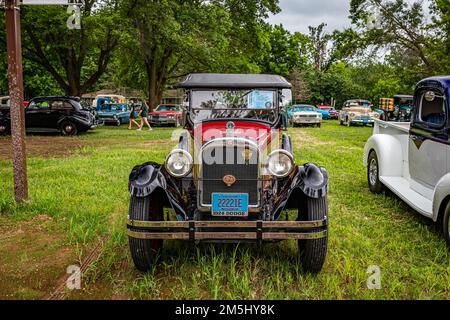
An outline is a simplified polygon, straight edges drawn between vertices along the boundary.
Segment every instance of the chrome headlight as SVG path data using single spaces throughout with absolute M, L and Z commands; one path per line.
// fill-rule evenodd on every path
M 180 149 L 174 149 L 167 157 L 165 163 L 165 167 L 169 174 L 177 178 L 184 177 L 189 174 L 192 169 L 193 165 L 193 160 L 191 155 L 187 151 Z
M 350 113 L 349 116 L 351 117 L 355 117 L 356 114 L 354 113 Z
M 285 150 L 275 150 L 269 154 L 267 161 L 267 168 L 270 173 L 275 176 L 281 178 L 288 176 L 292 172 L 294 168 L 294 163 L 292 154 Z

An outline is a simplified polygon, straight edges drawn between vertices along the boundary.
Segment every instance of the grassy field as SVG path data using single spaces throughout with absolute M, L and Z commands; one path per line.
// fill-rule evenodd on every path
M 330 176 L 329 212 L 330 224 L 328 254 L 323 271 L 317 276 L 303 274 L 299 266 L 295 240 L 260 247 L 249 245 L 195 245 L 173 241 L 166 242 L 162 262 L 156 269 L 146 275 L 136 271 L 130 258 L 125 227 L 128 207 L 127 179 L 133 165 L 148 161 L 162 162 L 166 154 L 175 144 L 171 141 L 172 129 L 160 127 L 152 132 L 137 132 L 115 127 L 106 127 L 76 138 L 66 138 L 50 136 L 28 136 L 30 154 L 28 162 L 30 201 L 25 205 L 15 206 L 13 200 L 11 163 L 7 152 L 0 153 L 0 298 L 44 298 L 53 290 L 69 264 L 78 264 L 104 235 L 111 235 L 100 257 L 84 275 L 82 290 L 70 292 L 69 298 L 82 299 L 98 298 L 143 299 L 381 299 L 449 299 L 450 281 L 449 253 L 444 241 L 433 223 L 413 211 L 394 196 L 375 196 L 369 192 L 362 162 L 363 145 L 371 133 L 371 128 L 359 127 L 341 127 L 335 122 L 326 122 L 322 128 L 298 128 L 289 130 L 294 142 L 296 162 L 314 162 L 327 168 Z M 369 290 L 366 285 L 367 269 L 371 264 L 381 267 L 381 290 Z M 0 150 L 6 150 L 9 139 L 0 137 Z

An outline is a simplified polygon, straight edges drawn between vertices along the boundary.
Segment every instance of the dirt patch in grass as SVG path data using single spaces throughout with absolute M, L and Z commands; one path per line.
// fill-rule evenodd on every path
M 87 141 L 79 137 L 46 136 L 27 136 L 26 139 L 27 156 L 29 157 L 38 156 L 47 158 L 56 157 L 63 157 L 77 150 L 88 143 Z M 12 159 L 12 152 L 11 137 L 0 137 L 0 160 Z
M 41 299 L 51 291 L 62 274 L 66 272 L 66 267 L 77 262 L 76 255 L 74 249 L 68 246 L 64 241 L 65 237 L 62 231 L 55 228 L 55 223 L 52 218 L 46 215 L 39 215 L 27 222 L 14 222 L 0 216 L 0 299 Z
M 293 143 L 299 144 L 316 145 L 328 145 L 332 144 L 332 142 L 322 141 L 321 139 L 314 137 L 310 135 L 306 132 L 300 129 L 296 130 L 290 130 L 289 133 L 291 135 Z
M 84 137 L 70 137 L 44 135 L 40 136 L 27 136 L 26 141 L 27 157 L 59 158 L 66 157 L 78 152 L 82 147 L 97 147 L 117 145 L 130 146 L 140 146 L 147 147 L 157 145 L 163 145 L 169 143 L 167 140 L 158 140 L 138 142 L 134 141 L 125 141 L 118 139 L 88 139 Z M 8 160 L 12 159 L 12 152 L 11 137 L 0 137 L 0 160 Z

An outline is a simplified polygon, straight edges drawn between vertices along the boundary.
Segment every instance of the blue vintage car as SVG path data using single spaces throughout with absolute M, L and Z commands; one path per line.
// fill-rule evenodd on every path
M 104 122 L 106 124 L 114 124 L 118 126 L 129 122 L 130 110 L 129 106 L 127 104 L 107 103 L 103 103 L 99 108 L 98 113 L 98 117 L 100 122 Z
M 330 113 L 329 111 L 320 109 L 316 107 L 315 106 L 315 111 L 321 114 L 322 115 L 322 119 L 325 120 L 329 120 L 331 118 Z

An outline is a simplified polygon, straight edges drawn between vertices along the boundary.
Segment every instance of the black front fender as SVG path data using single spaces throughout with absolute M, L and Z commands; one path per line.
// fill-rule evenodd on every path
M 177 181 L 167 173 L 162 165 L 151 162 L 150 162 L 134 167 L 129 177 L 129 191 L 132 196 L 139 197 L 146 197 L 152 195 L 164 197 L 163 201 L 164 205 L 172 207 L 180 220 L 186 220 L 187 218 L 188 205 L 184 199 L 183 201 L 183 193 L 182 189 Z
M 328 190 L 328 173 L 325 168 L 316 165 L 311 163 L 309 163 L 302 166 L 297 167 L 296 174 L 291 178 L 285 180 L 280 186 L 278 190 L 278 196 L 275 198 L 273 210 L 275 221 L 279 218 L 280 213 L 285 209 L 297 209 L 300 197 L 319 198 L 326 197 Z

